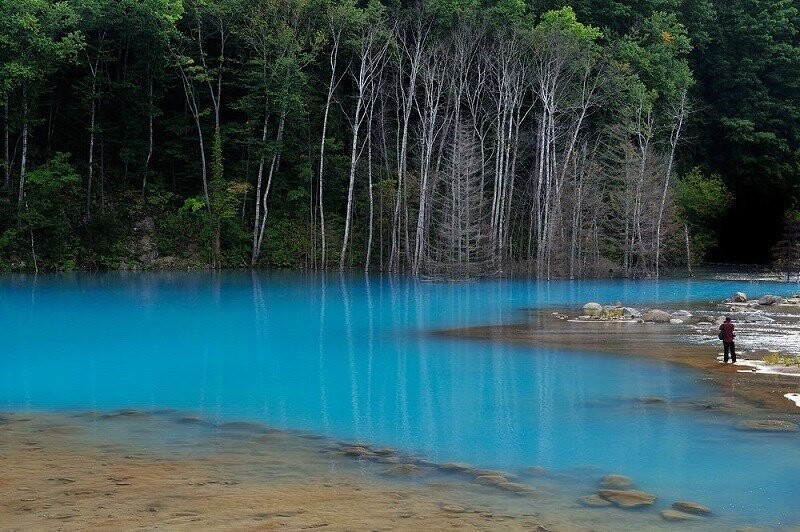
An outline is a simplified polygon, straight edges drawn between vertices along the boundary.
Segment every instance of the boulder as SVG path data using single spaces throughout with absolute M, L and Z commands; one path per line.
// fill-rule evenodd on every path
M 629 307 L 624 307 L 623 310 L 623 316 L 627 319 L 636 319 L 641 318 L 642 314 L 637 309 Z
M 679 310 L 674 312 L 670 315 L 674 318 L 679 318 L 683 319 L 692 317 L 692 313 L 686 310 Z
M 602 498 L 598 494 L 594 494 L 581 498 L 577 501 L 581 504 L 588 507 L 607 507 L 612 505 L 612 503 Z
M 656 309 L 652 309 L 647 311 L 643 313 L 642 318 L 645 322 L 665 323 L 669 323 L 671 316 L 667 312 L 660 310 Z
M 661 517 L 666 521 L 675 522 L 694 520 L 698 519 L 698 516 L 687 513 L 673 509 L 665 509 L 660 512 Z
M 655 501 L 656 497 L 643 491 L 635 490 L 601 489 L 596 493 L 602 498 L 622 508 L 635 508 L 652 505 Z
M 684 323 L 685 322 L 681 319 L 675 318 L 671 318 L 669 321 L 670 324 L 674 324 L 679 325 Z
M 737 424 L 736 428 L 740 430 L 763 432 L 798 432 L 800 429 L 797 425 L 789 421 L 777 420 L 771 420 L 745 420 Z
M 748 299 L 745 293 L 741 292 L 737 292 L 732 296 L 732 301 L 736 303 L 744 303 L 748 301 Z
M 623 475 L 613 474 L 604 476 L 601 480 L 601 485 L 609 487 L 628 487 L 633 484 L 632 480 L 628 477 Z
M 765 295 L 759 299 L 758 302 L 759 305 L 766 306 L 774 305 L 774 304 L 782 302 L 782 298 L 774 295 Z
M 712 513 L 711 509 L 703 505 L 694 502 L 686 501 L 680 501 L 673 503 L 672 508 L 680 512 L 697 515 L 709 515 Z
M 599 303 L 591 302 L 585 304 L 582 308 L 583 314 L 592 317 L 597 317 L 601 315 L 603 308 Z

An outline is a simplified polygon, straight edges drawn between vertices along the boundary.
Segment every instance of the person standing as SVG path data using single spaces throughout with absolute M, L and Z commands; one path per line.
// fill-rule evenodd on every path
M 734 332 L 735 327 L 730 317 L 726 316 L 724 322 L 719 326 L 720 336 L 723 341 L 724 351 L 724 363 L 728 363 L 729 353 L 732 363 L 736 363 L 736 356 L 734 339 L 736 335 Z

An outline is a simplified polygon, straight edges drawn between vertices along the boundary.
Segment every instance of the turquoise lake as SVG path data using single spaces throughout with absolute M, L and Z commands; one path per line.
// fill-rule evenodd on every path
M 184 410 L 212 421 L 254 421 L 285 429 L 307 430 L 333 438 L 387 445 L 440 462 L 455 461 L 512 471 L 538 465 L 573 479 L 595 479 L 607 473 L 625 474 L 663 501 L 698 500 L 728 519 L 775 526 L 800 524 L 800 435 L 743 432 L 735 429 L 737 417 L 682 408 L 644 406 L 637 398 L 657 395 L 677 404 L 724 395 L 695 372 L 658 361 L 429 336 L 434 329 L 521 321 L 527 308 L 578 307 L 588 301 L 634 305 L 719 300 L 740 289 L 753 294 L 789 295 L 798 290 L 796 284 L 710 281 L 550 281 L 499 280 L 470 283 L 427 283 L 404 278 L 229 272 L 20 276 L 0 277 L 0 411 L 105 411 L 123 408 Z

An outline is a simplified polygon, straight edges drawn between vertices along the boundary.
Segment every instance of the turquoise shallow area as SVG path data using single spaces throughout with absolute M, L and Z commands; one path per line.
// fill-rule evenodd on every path
M 572 479 L 587 479 L 586 495 L 600 474 L 619 473 L 633 477 L 641 487 L 658 495 L 665 506 L 677 499 L 698 500 L 730 519 L 775 525 L 800 523 L 800 436 L 796 434 L 757 434 L 734 430 L 737 419 L 676 406 L 645 405 L 635 399 L 655 395 L 677 404 L 717 394 L 700 375 L 669 364 L 631 358 L 437 338 L 424 334 L 434 328 L 517 321 L 527 307 L 578 306 L 587 301 L 636 305 L 720 299 L 741 288 L 751 294 L 792 294 L 797 285 L 700 281 L 596 281 L 540 283 L 516 280 L 446 284 L 383 277 L 259 274 L 235 272 L 80 275 L 0 278 L 0 411 L 44 410 L 183 409 L 213 421 L 252 420 L 287 429 L 309 430 L 335 438 L 388 445 L 438 461 L 457 461 L 513 471 L 538 465 Z

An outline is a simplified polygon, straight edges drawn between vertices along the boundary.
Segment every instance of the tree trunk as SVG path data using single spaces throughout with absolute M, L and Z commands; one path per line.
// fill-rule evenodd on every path
M 28 113 L 27 88 L 24 84 L 22 93 L 23 105 L 23 119 L 22 142 L 22 149 L 20 167 L 20 176 L 18 190 L 18 207 L 17 226 L 21 227 L 21 217 L 24 198 L 24 189 L 26 174 L 28 143 L 28 134 L 29 128 Z
M 92 184 L 94 169 L 94 155 L 95 135 L 96 113 L 96 78 L 92 84 L 90 128 L 89 150 L 88 161 L 88 176 L 87 187 L 86 210 L 86 219 L 90 221 L 91 217 Z
M 9 94 L 8 90 L 5 94 L 4 107 L 4 184 L 3 189 L 6 190 L 10 187 L 10 173 L 11 165 L 10 156 L 9 131 L 10 127 L 9 108 Z
M 142 186 L 142 196 L 144 197 L 146 190 L 149 165 L 153 154 L 154 142 L 154 132 L 153 93 L 153 77 L 150 73 L 148 88 L 148 139 L 148 151 L 144 166 Z

